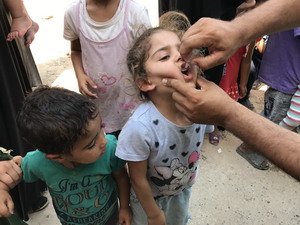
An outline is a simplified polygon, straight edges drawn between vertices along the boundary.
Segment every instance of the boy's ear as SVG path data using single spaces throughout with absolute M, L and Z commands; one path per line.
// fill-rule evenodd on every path
M 60 163 L 63 163 L 65 160 L 63 156 L 64 155 L 58 154 L 46 154 L 45 158 L 46 158 L 53 161 Z
M 146 92 L 154 90 L 155 86 L 155 84 L 151 83 L 151 81 L 143 79 L 138 79 L 137 81 L 136 79 L 136 84 L 139 88 L 141 91 Z

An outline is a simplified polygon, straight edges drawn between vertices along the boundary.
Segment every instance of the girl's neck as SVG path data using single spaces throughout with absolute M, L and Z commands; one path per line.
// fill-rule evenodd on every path
M 115 14 L 118 8 L 119 4 L 121 0 L 86 0 L 86 5 L 87 11 L 89 15 L 94 21 L 99 22 L 105 22 L 111 19 Z
M 192 122 L 181 112 L 176 108 L 175 103 L 171 96 L 161 96 L 153 97 L 155 96 L 150 96 L 151 100 L 161 114 L 167 119 L 177 125 L 182 126 L 187 126 L 192 124 Z

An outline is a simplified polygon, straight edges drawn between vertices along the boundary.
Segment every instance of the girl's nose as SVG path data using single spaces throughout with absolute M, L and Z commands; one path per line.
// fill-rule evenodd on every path
M 176 56 L 176 62 L 179 62 L 183 61 L 183 60 L 179 52 L 178 53 Z

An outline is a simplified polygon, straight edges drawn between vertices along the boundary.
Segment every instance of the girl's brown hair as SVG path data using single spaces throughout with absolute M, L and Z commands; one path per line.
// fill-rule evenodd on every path
M 139 80 L 147 80 L 147 74 L 145 66 L 145 62 L 146 62 L 149 56 L 148 52 L 149 52 L 151 46 L 150 43 L 150 39 L 152 35 L 160 31 L 166 30 L 165 29 L 158 27 L 155 28 L 151 28 L 145 31 L 142 35 L 138 37 L 129 51 L 127 55 L 127 64 L 129 71 L 132 75 L 135 82 Z M 147 93 L 141 91 L 140 95 L 141 95 L 142 99 L 149 99 Z
M 161 27 L 175 32 L 179 37 L 181 39 L 183 35 L 188 29 L 191 25 L 191 24 L 188 18 L 184 13 L 177 11 L 169 11 L 160 16 L 159 21 L 159 26 Z

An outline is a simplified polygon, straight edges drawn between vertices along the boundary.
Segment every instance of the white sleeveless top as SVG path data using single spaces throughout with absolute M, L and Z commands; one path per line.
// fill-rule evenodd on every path
M 134 37 L 130 33 L 128 28 L 130 23 L 128 20 L 131 5 L 136 3 L 131 0 L 125 0 L 121 1 L 117 12 L 120 11 L 120 6 L 124 7 L 124 14 L 117 13 L 111 20 L 104 23 L 100 23 L 106 25 L 98 28 L 99 29 L 111 26 L 110 30 L 115 35 L 109 39 L 96 41 L 87 30 L 98 29 L 93 25 L 97 23 L 90 18 L 86 10 L 86 4 L 85 0 L 79 0 L 74 9 L 77 11 L 74 23 L 81 45 L 83 67 L 85 72 L 97 85 L 97 89 L 90 89 L 99 96 L 95 101 L 99 107 L 104 126 L 105 132 L 110 133 L 121 129 L 132 114 L 136 107 L 140 104 L 138 96 L 138 90 L 132 81 L 132 77 L 127 68 L 126 61 L 127 54 Z M 150 19 L 143 28 L 137 25 L 136 26 L 137 31 L 144 30 L 150 26 Z M 113 26 L 120 26 L 120 19 L 123 20 L 119 31 L 114 30 Z M 91 26 L 92 29 L 86 29 L 87 26 Z

